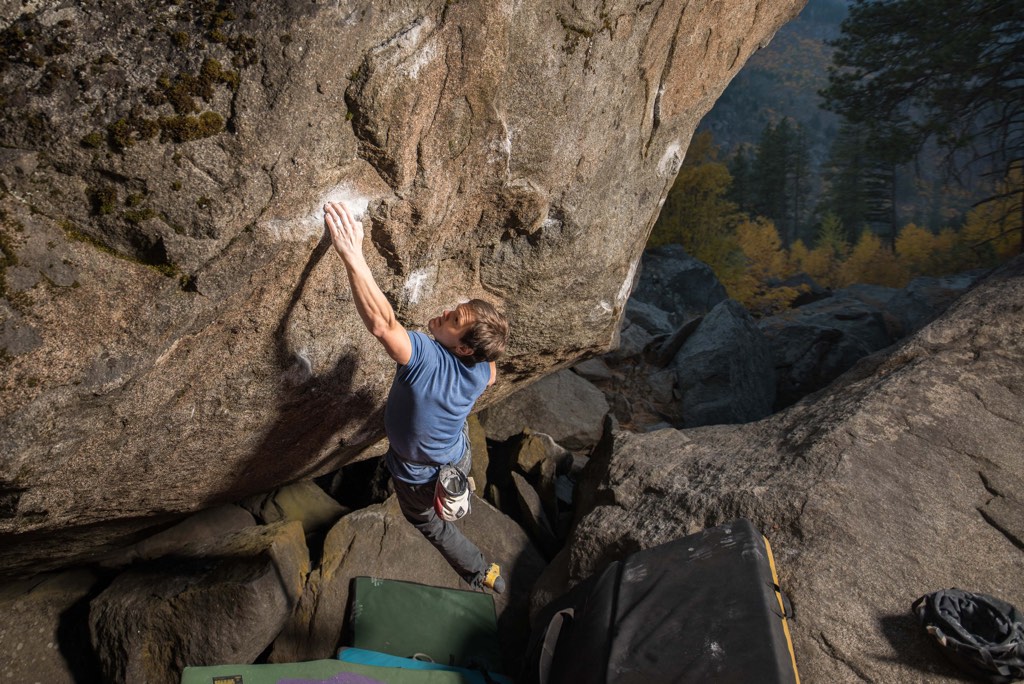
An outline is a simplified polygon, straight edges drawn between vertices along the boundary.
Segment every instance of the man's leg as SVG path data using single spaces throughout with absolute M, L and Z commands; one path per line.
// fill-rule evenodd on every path
M 408 484 L 393 477 L 393 482 L 398 500 L 404 516 L 412 524 L 434 545 L 447 561 L 465 581 L 475 586 L 482 580 L 488 569 L 488 565 L 478 547 L 464 535 L 457 526 L 438 517 L 433 505 L 436 479 L 422 485 Z M 466 473 L 470 469 L 471 457 L 468 450 L 456 467 Z
M 460 576 L 470 584 L 474 584 L 488 568 L 482 553 L 453 523 L 438 518 L 433 505 L 435 481 L 421 485 L 407 484 L 394 478 L 394 487 L 404 516 L 415 527 L 433 544 Z

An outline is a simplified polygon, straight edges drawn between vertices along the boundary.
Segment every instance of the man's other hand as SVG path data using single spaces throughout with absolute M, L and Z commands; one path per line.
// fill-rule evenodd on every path
M 364 231 L 362 223 L 356 220 L 343 202 L 331 202 L 324 205 L 325 217 L 325 225 L 331 236 L 333 245 L 346 264 L 351 264 L 353 260 L 363 257 L 362 246 L 364 238 Z

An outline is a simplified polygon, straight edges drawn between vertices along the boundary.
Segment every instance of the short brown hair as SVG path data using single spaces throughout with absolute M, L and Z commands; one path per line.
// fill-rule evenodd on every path
M 474 321 L 472 327 L 463 337 L 461 342 L 473 349 L 472 359 L 477 362 L 497 360 L 504 352 L 509 338 L 510 330 L 508 321 L 495 307 L 488 302 L 480 299 L 472 299 L 464 304 L 474 313 Z

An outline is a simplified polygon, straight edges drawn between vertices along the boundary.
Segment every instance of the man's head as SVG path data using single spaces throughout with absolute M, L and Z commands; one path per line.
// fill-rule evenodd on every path
M 509 335 L 509 323 L 488 301 L 473 299 L 458 306 L 429 321 L 428 328 L 436 340 L 458 356 L 470 358 L 475 361 L 494 361 L 504 353 Z

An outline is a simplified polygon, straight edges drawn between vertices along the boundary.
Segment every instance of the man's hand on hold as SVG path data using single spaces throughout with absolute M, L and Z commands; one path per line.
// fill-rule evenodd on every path
M 336 250 L 347 265 L 363 258 L 362 245 L 364 238 L 364 231 L 362 223 L 354 218 L 343 202 L 330 202 L 324 206 L 326 227 L 331 236 L 332 242 Z

